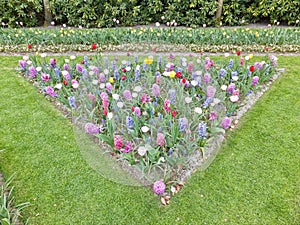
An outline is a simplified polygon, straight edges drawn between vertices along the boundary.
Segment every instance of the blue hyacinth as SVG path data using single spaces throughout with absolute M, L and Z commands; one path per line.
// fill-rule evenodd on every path
M 69 102 L 69 103 L 72 109 L 75 109 L 76 108 L 75 97 L 74 96 L 71 96 L 68 98 Z
M 206 122 L 202 121 L 199 123 L 198 130 L 199 137 L 203 139 L 204 137 L 205 139 L 206 133 Z
M 126 124 L 128 129 L 133 129 L 134 127 L 134 121 L 132 117 L 128 116 L 126 118 Z

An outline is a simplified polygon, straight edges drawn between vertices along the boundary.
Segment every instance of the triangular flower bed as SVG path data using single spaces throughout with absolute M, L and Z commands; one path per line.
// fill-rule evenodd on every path
M 270 81 L 274 75 L 277 57 L 266 55 L 263 61 L 256 62 L 252 55 L 241 56 L 239 51 L 237 56 L 227 57 L 221 60 L 215 61 L 202 55 L 197 56 L 179 57 L 172 55 L 163 57 L 159 55 L 144 57 L 131 56 L 110 60 L 106 57 L 94 56 L 90 58 L 86 57 L 79 61 L 75 56 L 67 57 L 64 62 L 56 62 L 55 58 L 47 59 L 46 55 L 25 57 L 19 61 L 22 73 L 36 85 L 49 98 L 60 104 L 62 108 L 71 115 L 74 122 L 97 141 L 112 156 L 120 163 L 121 167 L 138 178 L 143 185 L 148 185 L 156 194 L 160 195 L 163 204 L 168 204 L 169 196 L 177 192 L 192 172 L 200 166 L 206 167 L 213 159 L 226 131 L 236 125 L 240 117 L 258 98 L 262 92 L 257 92 L 265 83 Z

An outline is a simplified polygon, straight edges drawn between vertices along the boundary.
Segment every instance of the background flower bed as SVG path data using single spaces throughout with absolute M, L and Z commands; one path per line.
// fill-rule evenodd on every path
M 210 28 L 200 29 L 184 28 L 180 29 L 172 28 L 146 27 L 117 29 L 113 28 L 109 29 L 85 29 L 65 28 L 61 28 L 47 29 L 4 29 L 0 28 L 0 52 L 56 52 L 79 51 L 131 51 L 142 52 L 149 51 L 166 52 L 171 51 L 192 52 L 225 52 L 234 51 L 265 52 L 266 47 L 272 52 L 299 52 L 300 40 L 300 28 L 281 28 L 277 27 L 255 28 L 234 28 L 230 29 L 218 28 Z M 92 44 L 96 44 L 96 48 L 91 48 Z
M 171 192 L 175 192 L 171 185 L 176 184 L 176 173 L 185 167 L 187 157 L 193 152 L 200 150 L 204 160 L 205 158 L 205 142 L 216 133 L 222 132 L 230 127 L 231 120 L 227 117 L 235 113 L 239 102 L 256 88 L 258 84 L 268 80 L 273 75 L 273 68 L 276 64 L 276 57 L 267 58 L 264 62 L 252 62 L 253 54 L 242 57 L 238 51 L 238 60 L 231 59 L 224 62 L 219 61 L 215 63 L 211 60 L 201 56 L 195 59 L 191 58 L 181 58 L 177 61 L 171 53 L 168 59 L 148 57 L 141 62 L 137 57 L 129 57 L 121 61 L 115 59 L 110 63 L 106 57 L 102 60 L 85 57 L 80 63 L 76 63 L 74 56 L 66 60 L 63 66 L 58 64 L 54 58 L 46 61 L 44 53 L 42 59 L 38 57 L 26 58 L 20 61 L 20 65 L 28 77 L 36 82 L 47 95 L 57 98 L 66 105 L 73 109 L 75 121 L 85 124 L 85 130 L 115 148 L 112 152 L 119 157 L 140 168 L 144 176 L 153 175 L 151 179 L 163 179 L 169 186 Z M 155 183 L 154 190 L 157 194 L 162 194 L 161 190 L 165 188 L 161 183 Z

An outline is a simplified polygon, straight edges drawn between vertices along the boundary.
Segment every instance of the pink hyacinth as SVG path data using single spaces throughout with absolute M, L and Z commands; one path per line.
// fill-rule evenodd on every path
M 159 195 L 164 193 L 166 188 L 166 186 L 164 182 L 162 181 L 164 180 L 158 180 L 160 181 L 156 181 L 153 186 L 153 189 L 154 193 L 158 194 Z
M 231 119 L 229 117 L 225 117 L 225 119 L 224 117 L 221 123 L 222 128 L 224 129 L 228 129 L 229 128 L 231 123 Z
M 160 146 L 164 146 L 165 142 L 165 137 L 163 133 L 158 133 L 157 135 L 156 144 Z
M 102 92 L 100 95 L 100 97 L 102 101 L 102 105 L 104 109 L 107 109 L 109 105 L 109 103 L 108 96 L 106 92 Z
M 123 141 L 121 136 L 119 135 L 115 135 L 114 138 L 114 145 L 116 149 L 120 150 L 121 149 L 123 145 Z
M 35 78 L 37 73 L 37 72 L 34 66 L 31 66 L 29 69 L 29 78 Z
M 232 94 L 236 86 L 234 83 L 230 83 L 232 84 L 229 84 L 227 89 L 228 93 Z
M 141 111 L 139 107 L 135 107 L 134 110 L 134 111 L 138 118 L 142 117 L 141 116 Z
M 217 118 L 217 112 L 213 111 L 210 112 L 209 120 L 212 121 L 216 120 Z
M 170 104 L 170 100 L 166 99 L 164 101 L 164 108 L 168 114 L 169 112 L 170 114 L 171 109 Z
M 91 100 L 92 102 L 96 102 L 96 99 L 94 95 L 90 93 L 89 92 L 88 96 Z
M 108 92 L 112 92 L 111 91 L 113 87 L 111 83 L 106 83 L 106 90 L 107 88 Z
M 64 64 L 63 66 L 64 70 L 68 70 L 67 71 L 71 69 L 70 64 Z
M 243 66 L 244 66 L 244 58 L 240 58 L 240 65 Z
M 122 152 L 127 153 L 131 152 L 133 149 L 132 142 L 128 141 L 128 143 L 127 141 L 123 150 L 122 148 Z
M 41 78 L 43 81 L 48 82 L 50 79 L 50 75 L 45 73 L 42 73 Z
M 51 58 L 50 61 L 50 65 L 53 67 L 55 67 L 56 63 L 56 59 L 55 58 Z
M 80 64 L 76 64 L 76 70 L 81 73 L 82 73 L 83 69 L 81 65 Z
M 150 96 L 149 96 L 145 93 L 143 93 L 141 98 L 142 104 L 149 102 L 150 102 Z
M 188 68 L 187 69 L 188 73 L 192 73 L 194 68 L 194 66 L 193 62 L 189 62 L 188 64 Z

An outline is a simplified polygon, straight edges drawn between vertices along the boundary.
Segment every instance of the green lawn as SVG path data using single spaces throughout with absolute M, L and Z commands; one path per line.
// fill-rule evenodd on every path
M 32 205 L 24 211 L 24 216 L 30 219 L 30 223 L 39 225 L 60 224 L 214 224 L 299 224 L 300 218 L 300 128 L 300 56 L 294 57 L 279 57 L 279 67 L 286 67 L 286 73 L 276 81 L 274 85 L 242 120 L 238 129 L 231 133 L 218 156 L 208 169 L 203 172 L 198 171 L 187 183 L 181 192 L 172 199 L 170 206 L 163 207 L 148 188 L 125 186 L 109 181 L 92 169 L 85 161 L 75 141 L 72 124 L 30 84 L 22 78 L 18 77 L 14 70 L 20 57 L 1 57 L 0 66 L 0 88 L 1 92 L 0 109 L 0 150 L 5 149 L 4 153 L 0 153 L 0 169 L 6 178 L 16 172 L 13 183 L 18 202 L 30 201 Z

